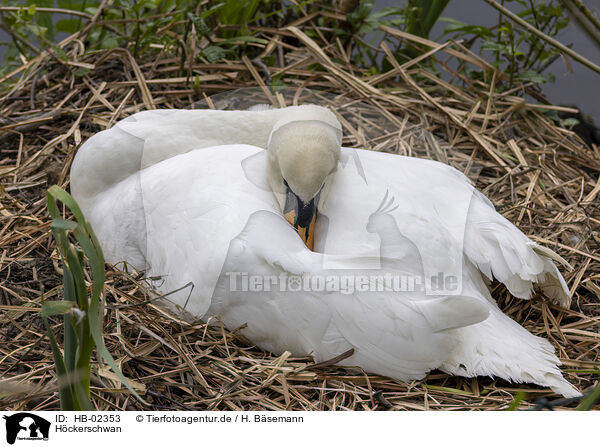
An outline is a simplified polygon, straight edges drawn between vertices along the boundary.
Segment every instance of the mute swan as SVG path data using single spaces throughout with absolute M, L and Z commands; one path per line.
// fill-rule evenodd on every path
M 485 284 L 494 277 L 503 282 L 514 296 L 528 300 L 534 284 L 565 307 L 571 302 L 567 286 L 552 260 L 561 261 L 561 257 L 534 243 L 495 210 L 492 205 L 458 170 L 434 161 L 341 147 L 341 126 L 331 111 L 315 105 L 256 111 L 164 110 L 140 112 L 89 139 L 78 151 L 71 168 L 71 190 L 97 234 L 109 262 L 127 261 L 151 277 L 162 277 L 159 289 L 168 293 L 192 281 L 195 288 L 170 294 L 170 300 L 200 318 L 218 315 L 229 330 L 248 324 L 241 332 L 260 347 L 278 353 L 311 354 L 320 362 L 353 348 L 354 354 L 340 363 L 406 381 L 423 378 L 434 367 L 461 376 L 492 375 L 516 382 L 534 382 L 569 397 L 581 394 L 561 375 L 554 349 L 548 341 L 531 334 L 500 311 Z

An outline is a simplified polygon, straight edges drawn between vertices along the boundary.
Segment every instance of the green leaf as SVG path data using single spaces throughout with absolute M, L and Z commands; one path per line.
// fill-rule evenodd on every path
M 207 59 L 207 61 L 211 63 L 219 60 L 224 57 L 225 52 L 222 47 L 216 46 L 209 46 L 202 51 L 202 55 Z
M 49 213 L 53 219 L 57 218 L 61 215 L 56 204 L 57 200 L 59 200 L 65 204 L 71 211 L 76 219 L 80 224 L 85 221 L 82 211 L 71 195 L 56 185 L 52 185 L 47 191 L 48 209 Z
M 594 405 L 600 400 L 600 383 L 598 383 L 592 391 L 586 395 L 583 401 L 577 408 L 577 410 L 582 411 L 587 411 L 591 410 Z
M 546 82 L 546 78 L 541 74 L 536 71 L 532 70 L 527 70 L 518 74 L 516 77 L 517 80 L 529 82 L 533 82 L 537 84 L 541 84 Z
M 219 3 L 213 6 L 207 10 L 201 13 L 201 17 L 203 18 L 207 18 L 208 17 L 214 13 L 218 11 L 222 8 L 226 6 L 226 3 L 222 2 L 224 3 Z
M 72 299 L 77 299 L 81 308 L 85 297 L 87 309 L 87 316 L 79 327 L 80 332 L 77 341 L 81 343 L 77 348 L 79 355 L 77 366 L 81 371 L 82 358 L 88 355 L 95 344 L 97 352 L 111 368 L 125 386 L 139 399 L 144 402 L 132 387 L 122 373 L 104 344 L 100 316 L 99 304 L 104 287 L 105 275 L 105 269 L 103 253 L 90 225 L 85 219 L 79 206 L 70 194 L 55 185 L 49 188 L 47 192 L 47 202 L 49 215 L 57 220 L 62 218 L 56 201 L 61 201 L 73 214 L 78 225 L 73 231 L 73 235 L 87 258 L 92 271 L 92 295 L 87 301 L 87 290 L 83 281 L 83 254 L 70 243 L 65 231 L 56 227 L 52 230 L 63 258 L 63 266 L 67 266 L 73 270 L 65 269 L 65 299 L 68 292 L 73 295 Z M 81 394 L 79 385 L 89 382 L 89 360 L 82 365 L 87 367 L 87 371 L 82 371 L 85 375 L 75 385 L 76 392 Z M 81 395 L 76 395 L 76 404 L 86 404 Z
M 59 46 L 54 44 L 52 44 L 52 48 L 55 54 L 60 58 L 65 61 L 67 60 L 67 55 L 65 51 Z
M 75 307 L 75 303 L 71 301 L 45 301 L 41 309 L 42 317 L 46 317 L 58 315 L 63 315 L 69 313 L 71 309 Z
M 569 127 L 571 127 L 580 124 L 580 122 L 578 119 L 574 118 L 567 118 L 560 121 L 561 126 L 566 128 Z
M 47 32 L 48 28 L 32 23 L 30 24 L 26 24 L 26 28 L 30 31 L 37 37 L 39 37 L 43 35 Z
M 482 48 L 483 50 L 487 50 L 499 53 L 504 53 L 509 54 L 511 50 L 509 45 L 489 40 L 484 40 L 482 44 Z
M 281 75 L 277 75 L 272 78 L 271 87 L 276 91 L 283 89 L 283 88 L 287 87 L 287 83 L 286 85 L 281 78 Z
M 55 26 L 56 30 L 72 34 L 79 30 L 79 20 L 75 19 L 61 19 L 56 22 Z
M 115 48 L 119 45 L 118 41 L 115 37 L 109 36 L 102 40 L 101 45 L 100 45 L 102 49 L 110 49 Z
M 76 223 L 72 221 L 59 218 L 54 218 L 50 226 L 51 229 L 58 229 L 68 231 L 73 231 L 76 227 L 77 229 L 77 223 Z
M 522 401 L 525 399 L 525 394 L 523 391 L 519 391 L 516 396 L 507 409 L 507 411 L 513 411 L 517 410 Z
M 197 35 L 200 37 L 204 35 L 209 33 L 212 29 L 208 26 L 203 17 L 199 16 L 196 16 L 190 13 L 188 15 L 189 20 L 194 24 L 194 27 Z
M 49 337 L 54 359 L 55 367 L 58 378 L 63 380 L 59 382 L 59 389 L 61 408 L 64 411 L 71 411 L 75 409 L 74 404 L 74 398 L 73 391 L 67 380 L 68 376 L 67 369 L 62 354 L 49 324 L 47 318 L 43 318 L 47 333 Z

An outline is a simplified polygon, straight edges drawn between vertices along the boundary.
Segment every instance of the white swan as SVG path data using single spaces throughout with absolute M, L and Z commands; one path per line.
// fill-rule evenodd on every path
M 241 332 L 260 347 L 278 353 L 288 350 L 297 355 L 311 354 L 320 362 L 353 348 L 354 354 L 340 363 L 406 381 L 422 378 L 434 367 L 461 376 L 492 375 L 517 382 L 534 382 L 569 397 L 581 394 L 562 377 L 551 343 L 531 334 L 501 312 L 490 295 L 485 281 L 494 277 L 503 282 L 514 296 L 529 299 L 534 284 L 565 307 L 570 301 L 568 289 L 552 260 L 561 260 L 553 251 L 537 245 L 495 211 L 490 202 L 457 170 L 434 161 L 340 147 L 341 127 L 329 110 L 314 105 L 257 111 L 168 110 L 141 112 L 92 137 L 77 153 L 71 171 L 71 190 L 95 230 L 109 262 L 127 261 L 151 276 L 162 276 L 161 290 L 168 293 L 192 281 L 195 288 L 174 293 L 170 299 L 200 318 L 218 314 L 230 330 L 248 324 Z

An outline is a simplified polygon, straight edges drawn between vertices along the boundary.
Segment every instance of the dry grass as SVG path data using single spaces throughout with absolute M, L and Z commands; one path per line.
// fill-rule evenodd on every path
M 600 149 L 586 146 L 572 131 L 558 127 L 542 113 L 557 106 L 528 104 L 514 92 L 496 93 L 495 87 L 504 77 L 456 42 L 441 46 L 388 28 L 383 30 L 408 43 L 424 43 L 424 58 L 437 57 L 446 71 L 439 77 L 413 63 L 399 65 L 382 46 L 382 57 L 388 57 L 394 68 L 382 75 L 372 76 L 348 64 L 346 51 L 339 42 L 313 41 L 304 31 L 320 32 L 313 14 L 285 29 L 259 29 L 259 36 L 269 41 L 261 55 L 275 54 L 279 62 L 277 68 L 247 60 L 204 63 L 191 52 L 183 70 L 167 49 L 158 49 L 152 59 L 135 60 L 125 49 L 82 56 L 85 30 L 61 44 L 69 56 L 66 62 L 46 53 L 26 63 L 16 75 L 20 80 L 12 90 L 0 92 L 0 166 L 2 206 L 0 214 L 0 409 L 23 410 L 59 409 L 59 402 L 52 356 L 39 313 L 42 292 L 46 299 L 60 299 L 62 292 L 45 204 L 45 189 L 54 183 L 67 188 L 69 167 L 80 142 L 132 113 L 150 108 L 185 108 L 208 96 L 238 88 L 259 86 L 245 97 L 252 102 L 291 103 L 308 100 L 318 89 L 321 103 L 334 103 L 344 125 L 346 145 L 437 159 L 465 171 L 492 200 L 499 211 L 533 239 L 554 249 L 575 268 L 563 272 L 573 295 L 572 309 L 559 309 L 537 294 L 530 302 L 512 298 L 502 285 L 494 285 L 494 295 L 505 312 L 533 333 L 549 339 L 556 347 L 567 378 L 583 391 L 597 383 L 600 364 L 600 232 Z M 127 377 L 132 378 L 150 406 L 138 403 L 104 367 L 95 363 L 92 400 L 97 409 L 243 409 L 247 410 L 440 409 L 505 409 L 519 390 L 527 394 L 521 408 L 529 408 L 537 397 L 557 398 L 547 390 L 531 385 L 516 385 L 488 378 L 462 379 L 434 371 L 425 380 L 408 384 L 350 369 L 314 364 L 310 358 L 277 357 L 258 349 L 227 330 L 201 323 L 187 323 L 165 313 L 148 300 L 154 297 L 140 278 L 111 269 L 107 277 L 104 320 L 107 345 Z M 452 69 L 458 61 L 486 70 L 488 82 L 461 79 Z M 265 79 L 278 75 L 289 89 L 275 94 L 265 86 Z M 224 108 L 241 107 L 226 96 L 212 97 L 212 103 Z M 518 88 L 544 103 L 534 87 L 525 85 Z M 319 71 L 307 68 L 316 62 L 323 68 Z M 207 43 L 195 42 L 197 51 Z M 87 73 L 75 75 L 83 66 Z

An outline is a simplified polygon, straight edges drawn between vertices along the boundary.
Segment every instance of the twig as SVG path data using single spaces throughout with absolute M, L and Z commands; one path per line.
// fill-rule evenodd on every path
M 89 19 L 91 19 L 93 15 L 80 11 L 72 10 L 68 9 L 56 8 L 36 7 L 34 11 L 38 12 L 55 13 L 71 15 L 82 17 Z M 0 6 L 0 11 L 19 11 L 25 8 L 22 7 Z
M 549 44 L 561 50 L 583 65 L 600 74 L 600 67 L 556 40 L 548 36 L 510 11 L 493 0 L 485 0 L 488 4 L 504 14 L 519 25 L 532 33 Z
M 600 47 L 600 22 L 580 0 L 560 0 L 566 8 L 567 8 L 583 29 L 594 42 L 599 49 Z

